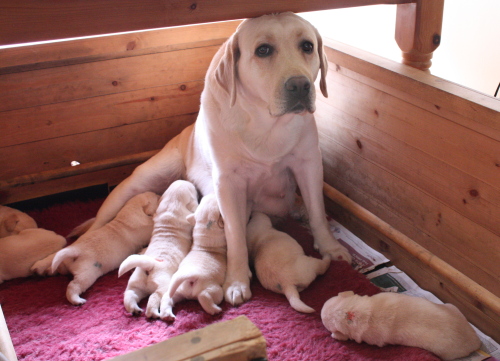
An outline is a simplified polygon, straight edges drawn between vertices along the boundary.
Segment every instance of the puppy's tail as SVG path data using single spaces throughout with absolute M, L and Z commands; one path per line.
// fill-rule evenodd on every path
M 149 272 L 154 268 L 158 261 L 151 257 L 146 255 L 139 255 L 135 254 L 127 257 L 120 265 L 118 273 L 118 277 L 121 277 L 125 273 L 129 271 L 134 268 L 138 267 L 144 270 L 144 271 Z
M 179 287 L 181 285 L 185 282 L 189 282 L 190 288 L 192 289 L 200 277 L 195 275 L 189 274 L 179 274 L 177 271 L 173 276 L 171 280 L 167 294 L 172 298 Z
M 300 298 L 299 293 L 297 289 L 294 285 L 291 285 L 284 287 L 283 292 L 290 304 L 296 311 L 304 313 L 311 313 L 315 311 L 315 310 L 304 303 Z
M 77 238 L 79 237 L 89 230 L 90 228 L 94 223 L 96 218 L 95 217 L 88 220 L 77 226 L 68 234 L 66 238 Z
M 52 261 L 51 270 L 52 273 L 54 274 L 57 270 L 61 263 L 66 259 L 71 257 L 72 258 L 76 258 L 80 255 L 80 251 L 77 248 L 69 246 L 69 247 L 64 248 L 56 253 Z

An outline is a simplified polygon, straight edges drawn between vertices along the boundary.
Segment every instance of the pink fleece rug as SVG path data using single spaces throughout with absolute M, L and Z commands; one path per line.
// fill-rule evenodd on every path
M 333 262 L 326 274 L 320 277 L 301 293 L 301 298 L 317 311 L 312 314 L 301 314 L 292 309 L 284 296 L 266 290 L 254 279 L 252 283 L 253 299 L 237 308 L 224 303 L 222 314 L 214 316 L 207 315 L 196 301 L 185 301 L 175 306 L 176 320 L 172 323 L 147 319 L 144 315 L 132 316 L 125 311 L 122 298 L 130 273 L 118 279 L 116 270 L 100 278 L 83 296 L 88 302 L 80 307 L 73 306 L 65 299 L 65 291 L 70 277 L 60 276 L 47 278 L 33 277 L 8 281 L 0 285 L 0 300 L 19 360 L 30 361 L 94 361 L 112 358 L 213 323 L 245 315 L 261 330 L 267 342 L 269 360 L 305 361 L 350 360 L 433 361 L 440 360 L 426 350 L 400 346 L 388 346 L 381 348 L 351 341 L 339 342 L 332 339 L 320 320 L 320 311 L 325 301 L 343 291 L 352 290 L 361 295 L 372 295 L 380 291 L 363 276 L 344 262 Z M 73 227 L 94 216 L 103 199 L 62 201 L 43 208 L 27 211 L 41 227 L 66 235 Z M 312 248 L 312 236 L 296 222 L 290 221 L 281 228 L 298 239 L 308 254 L 315 254 Z M 140 306 L 145 307 L 146 300 Z

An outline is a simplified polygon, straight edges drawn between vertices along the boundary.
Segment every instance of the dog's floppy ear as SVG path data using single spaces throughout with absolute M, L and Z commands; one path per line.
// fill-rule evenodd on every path
M 231 108 L 235 104 L 236 98 L 237 63 L 240 55 L 238 44 L 238 33 L 236 32 L 224 43 L 221 49 L 222 55 L 218 64 L 215 70 L 215 78 L 217 82 L 230 96 L 230 104 Z
M 314 29 L 316 34 L 318 46 L 318 53 L 320 60 L 320 69 L 321 73 L 320 82 L 320 89 L 324 97 L 326 98 L 328 97 L 327 86 L 326 78 L 328 69 L 328 61 L 326 55 L 324 51 L 323 42 L 322 38 L 317 29 Z

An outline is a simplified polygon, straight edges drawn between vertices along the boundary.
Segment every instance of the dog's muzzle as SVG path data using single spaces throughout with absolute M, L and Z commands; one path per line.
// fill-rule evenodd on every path
M 285 104 L 286 113 L 293 113 L 298 114 L 307 111 L 312 113 L 315 109 L 314 108 L 312 99 L 313 97 L 313 90 L 311 90 L 311 83 L 307 77 L 303 76 L 295 76 L 297 77 L 292 77 L 287 80 L 284 85 Z

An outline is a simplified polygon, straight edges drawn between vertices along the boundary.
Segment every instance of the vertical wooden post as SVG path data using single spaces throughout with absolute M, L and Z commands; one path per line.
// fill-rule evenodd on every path
M 441 41 L 441 33 L 444 4 L 444 0 L 417 0 L 413 3 L 401 4 L 397 5 L 396 28 L 395 38 L 397 43 L 402 51 L 403 63 L 425 71 L 429 71 L 433 52 L 439 45 Z

